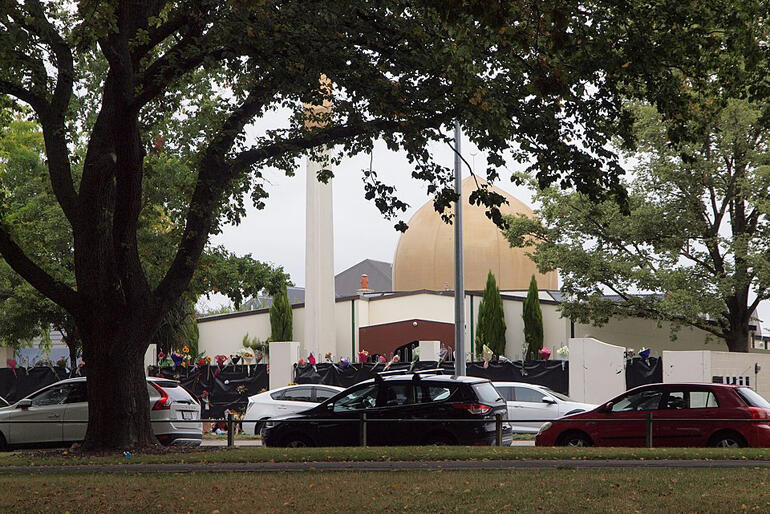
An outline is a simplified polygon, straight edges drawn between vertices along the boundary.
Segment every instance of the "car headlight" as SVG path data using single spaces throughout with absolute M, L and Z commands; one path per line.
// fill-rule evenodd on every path
M 537 434 L 538 435 L 542 434 L 544 432 L 550 428 L 551 428 L 552 424 L 551 422 L 547 422 L 541 426 Z

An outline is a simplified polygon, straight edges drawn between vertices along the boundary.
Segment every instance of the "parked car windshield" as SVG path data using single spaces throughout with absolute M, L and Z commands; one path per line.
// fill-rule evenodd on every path
M 342 411 L 363 409 L 375 407 L 376 402 L 378 388 L 376 384 L 370 384 L 368 385 L 353 391 L 334 402 L 333 410 L 336 412 Z
M 489 404 L 493 404 L 497 403 L 502 400 L 502 396 L 489 381 L 484 383 L 475 384 L 472 386 L 480 402 Z
M 659 408 L 662 392 L 654 390 L 645 390 L 638 392 L 632 393 L 622 398 L 612 405 L 612 412 L 634 411 L 651 410 L 655 410 Z
M 760 395 L 751 389 L 743 387 L 736 389 L 739 394 L 746 402 L 749 406 L 765 408 L 770 409 L 770 403 L 766 400 Z
M 560 400 L 569 402 L 573 401 L 572 399 L 567 396 L 563 394 L 546 387 L 542 387 L 546 392 Z

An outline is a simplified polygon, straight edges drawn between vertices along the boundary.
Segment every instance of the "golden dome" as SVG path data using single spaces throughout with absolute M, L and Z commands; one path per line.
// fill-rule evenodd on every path
M 521 248 L 511 248 L 507 240 L 495 224 L 486 216 L 484 206 L 470 205 L 469 198 L 476 185 L 472 176 L 463 180 L 464 281 L 466 290 L 484 290 L 489 270 L 494 274 L 500 290 L 519 290 L 528 288 L 533 273 L 540 289 L 558 289 L 556 271 L 545 274 L 539 273 L 535 264 L 526 254 L 529 250 Z M 430 200 L 411 217 L 408 230 L 400 236 L 393 263 L 393 291 L 403 291 L 423 289 L 434 290 L 454 289 L 454 227 L 444 222 Z M 501 212 L 505 215 L 523 214 L 534 217 L 533 211 L 522 202 L 503 190 L 493 186 L 494 191 L 504 196 L 509 203 L 501 206 Z

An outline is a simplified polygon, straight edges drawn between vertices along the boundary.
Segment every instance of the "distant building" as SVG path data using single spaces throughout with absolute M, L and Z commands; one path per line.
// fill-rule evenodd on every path
M 336 295 L 335 314 L 335 359 L 344 356 L 353 358 L 360 349 L 379 354 L 390 354 L 421 340 L 437 340 L 450 349 L 454 349 L 453 228 L 443 222 L 430 201 L 420 208 L 409 222 L 409 229 L 401 236 L 395 252 L 393 264 L 366 259 L 335 276 Z M 523 342 L 522 305 L 533 274 L 539 286 L 544 328 L 544 345 L 555 351 L 572 337 L 592 337 L 608 343 L 635 349 L 648 346 L 657 355 L 665 349 L 726 351 L 726 345 L 703 331 L 686 327 L 680 329 L 676 342 L 670 339 L 670 323 L 638 318 L 617 318 L 601 327 L 576 323 L 561 317 L 559 306 L 563 299 L 559 291 L 556 272 L 540 274 L 524 248 L 511 248 L 497 227 L 486 216 L 482 207 L 470 204 L 469 195 L 475 185 L 469 177 L 463 185 L 464 214 L 465 296 L 465 348 L 469 351 L 474 348 L 479 306 L 489 271 L 494 274 L 501 292 L 506 322 L 506 356 L 512 359 L 521 359 Z M 200 350 L 212 354 L 237 352 L 245 334 L 265 340 L 270 334 L 268 303 L 259 310 L 199 318 Z M 501 207 L 503 214 L 534 215 L 527 206 L 499 188 L 492 188 L 509 202 Z M 305 320 L 304 303 L 293 300 L 294 340 L 302 342 Z M 297 292 L 293 298 L 298 300 L 301 288 L 294 288 Z

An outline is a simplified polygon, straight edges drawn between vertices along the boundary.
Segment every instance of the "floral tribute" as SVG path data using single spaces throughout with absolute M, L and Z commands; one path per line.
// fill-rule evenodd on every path
M 17 363 L 15 359 L 11 358 L 7 360 L 7 365 L 12 371 L 15 376 L 16 376 Z
M 368 361 L 369 357 L 369 352 L 366 350 L 362 350 L 357 353 L 358 362 L 362 364 Z
M 538 353 L 543 360 L 547 360 L 550 358 L 551 354 L 551 350 L 545 347 L 542 347 L 538 352 Z

